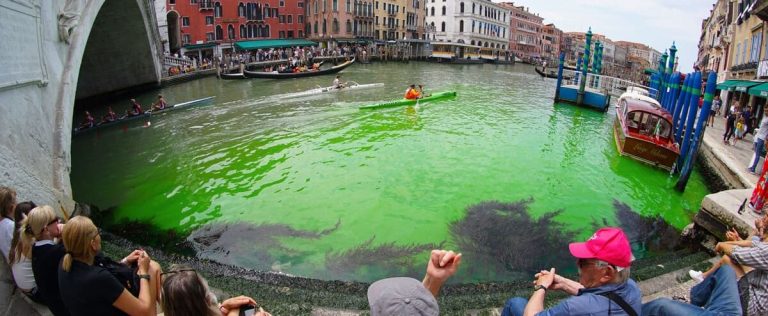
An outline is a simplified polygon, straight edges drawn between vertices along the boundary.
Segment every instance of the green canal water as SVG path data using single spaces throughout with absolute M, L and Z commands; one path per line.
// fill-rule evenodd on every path
M 333 76 L 282 81 L 260 79 L 227 81 L 208 78 L 137 95 L 138 102 L 147 105 L 160 92 L 172 103 L 215 95 L 213 104 L 155 116 L 145 120 L 72 138 L 72 184 L 76 200 L 114 209 L 114 221 L 137 220 L 186 234 L 198 248 L 198 256 L 241 266 L 318 278 L 368 281 L 387 276 L 422 274 L 428 250 L 436 247 L 464 251 L 465 257 L 457 282 L 498 281 L 530 277 L 530 272 L 553 265 L 573 267 L 566 250 L 569 240 L 589 237 L 596 226 L 619 225 L 635 231 L 632 243 L 637 257 L 652 256 L 659 252 L 641 241 L 656 227 L 628 216 L 659 217 L 678 230 L 690 222 L 707 190 L 697 169 L 683 194 L 673 191 L 675 180 L 663 171 L 618 155 L 612 136 L 613 108 L 607 114 L 552 102 L 555 80 L 541 80 L 528 65 L 444 65 L 427 63 L 354 65 L 343 72 L 343 79 L 364 83 L 385 83 L 384 87 L 287 100 L 272 96 L 330 85 Z M 356 107 L 400 97 L 409 83 L 424 83 L 427 91 L 456 90 L 457 99 L 383 110 L 361 111 Z M 119 112 L 128 107 L 127 101 L 111 104 Z

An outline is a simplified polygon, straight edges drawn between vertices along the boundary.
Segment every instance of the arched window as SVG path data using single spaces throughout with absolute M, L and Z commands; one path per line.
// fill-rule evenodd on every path
M 319 22 L 315 21 L 314 26 L 314 34 L 318 34 L 318 23 Z
M 459 32 L 464 32 L 464 20 L 460 20 L 459 25 Z
M 445 32 L 446 30 L 446 26 L 445 22 L 441 22 L 441 32 Z
M 230 39 L 234 39 L 235 37 L 235 30 L 233 26 L 233 25 L 230 24 L 228 27 L 228 38 Z
M 327 34 L 327 20 L 325 19 L 323 19 L 322 32 L 323 34 Z
M 446 14 L 446 6 L 443 6 L 442 9 L 442 15 L 445 16 Z
M 265 37 L 269 38 L 270 36 L 270 29 L 269 25 L 267 25 L 263 28 L 264 34 L 263 32 L 263 37 Z
M 335 18 L 334 17 L 332 24 L 332 30 L 334 34 L 340 33 L 339 32 L 339 23 L 337 19 Z
M 216 29 L 215 39 L 218 40 L 222 40 L 223 38 L 223 30 L 221 26 L 217 24 Z
M 476 10 L 475 11 L 476 6 L 475 3 L 472 3 L 472 14 L 474 14 Z
M 238 6 L 238 16 L 241 17 L 245 17 L 246 15 L 246 9 L 243 3 L 241 1 Z
M 461 2 L 460 5 L 460 12 L 463 13 L 464 13 L 465 7 L 465 6 L 464 2 Z
M 248 32 L 247 37 L 250 38 L 256 37 L 254 25 L 252 24 L 250 25 L 248 25 L 247 30 Z
M 214 5 L 214 11 L 215 17 L 221 17 L 222 15 L 222 7 L 220 3 L 218 2 L 217 1 Z
M 348 33 L 352 32 L 352 24 L 350 20 L 348 19 L 347 18 L 346 25 L 346 32 Z M 355 32 L 357 28 L 358 27 L 355 27 Z
M 246 29 L 245 25 L 240 25 L 240 38 L 248 38 L 247 30 Z
M 477 44 L 477 45 L 482 47 L 482 41 L 478 41 Z
M 471 42 L 471 45 L 475 45 L 475 41 L 473 39 Z
M 267 18 L 268 17 L 272 17 L 272 13 L 270 9 L 268 4 L 264 4 L 263 9 L 263 17 Z
M 315 1 L 314 4 L 314 13 L 317 14 L 318 12 L 318 1 Z
M 435 8 L 433 7 L 429 10 L 431 10 L 431 14 L 429 15 L 434 16 L 435 14 Z

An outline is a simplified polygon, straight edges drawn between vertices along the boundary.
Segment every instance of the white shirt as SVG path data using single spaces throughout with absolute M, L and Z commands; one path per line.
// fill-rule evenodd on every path
M 768 135 L 768 119 L 764 116 L 760 124 L 759 129 L 757 133 L 755 138 L 757 139 L 761 139 L 765 140 Z
M 337 78 L 333 80 L 333 86 L 334 88 L 338 88 L 339 86 L 340 80 Z
M 13 276 L 17 286 L 21 289 L 27 292 L 37 287 L 35 281 L 31 263 L 31 260 L 30 260 L 24 256 L 22 256 L 19 261 L 12 265 Z
M 3 217 L 0 221 L 0 251 L 4 257 L 7 263 L 8 262 L 10 249 L 12 240 L 13 232 L 15 225 L 13 221 L 7 218 Z

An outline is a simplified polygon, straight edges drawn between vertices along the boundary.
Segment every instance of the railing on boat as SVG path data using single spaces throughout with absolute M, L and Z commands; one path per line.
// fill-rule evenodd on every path
M 581 72 L 579 71 L 563 69 L 563 85 L 572 85 L 579 86 L 581 80 L 586 80 L 585 88 L 597 90 L 612 96 L 618 97 L 626 91 L 630 87 L 637 87 L 645 89 L 649 92 L 649 96 L 653 97 L 657 94 L 657 90 L 631 81 L 610 76 L 588 73 L 585 79 Z

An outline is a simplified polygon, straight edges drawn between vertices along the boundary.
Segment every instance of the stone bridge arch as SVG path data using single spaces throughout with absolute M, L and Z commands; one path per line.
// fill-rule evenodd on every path
M 0 184 L 16 188 L 20 200 L 33 200 L 39 204 L 49 204 L 58 210 L 60 205 L 70 212 L 74 206 L 69 176 L 71 165 L 71 135 L 75 99 L 142 85 L 158 85 L 160 79 L 162 50 L 154 14 L 153 0 L 6 0 L 0 2 L 0 18 L 5 26 L 0 29 L 0 41 L 6 44 L 0 52 L 0 68 L 9 71 L 0 75 Z

